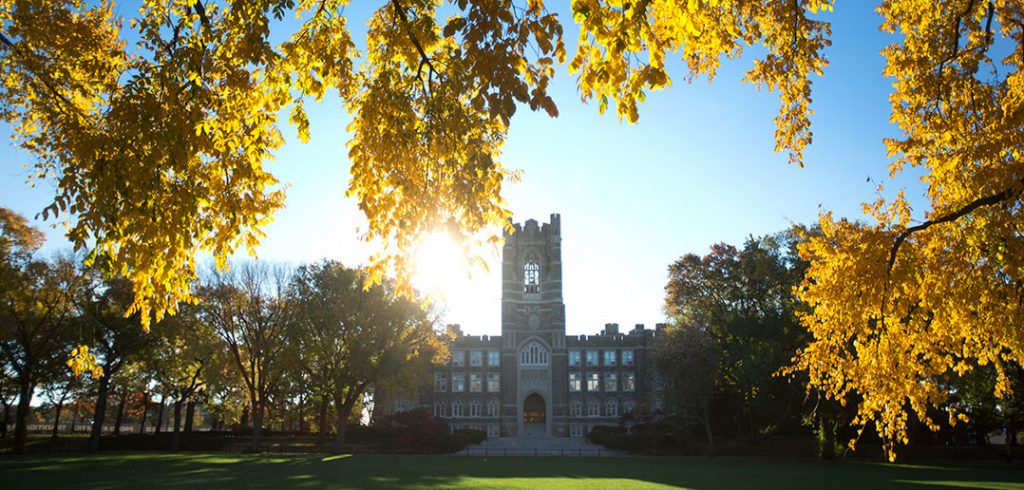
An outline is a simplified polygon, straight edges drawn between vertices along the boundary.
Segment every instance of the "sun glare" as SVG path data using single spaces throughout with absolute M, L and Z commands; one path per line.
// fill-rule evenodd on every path
M 444 300 L 454 299 L 464 292 L 468 285 L 469 265 L 464 249 L 449 233 L 438 232 L 426 236 L 417 248 L 415 256 L 415 273 L 413 283 L 416 288 L 422 292 Z

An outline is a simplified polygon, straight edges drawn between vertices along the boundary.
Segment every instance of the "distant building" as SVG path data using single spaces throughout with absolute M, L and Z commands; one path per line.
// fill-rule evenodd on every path
M 454 326 L 458 335 L 451 346 L 451 361 L 446 365 L 434 367 L 432 386 L 419 391 L 417 402 L 399 399 L 388 402 L 385 412 L 401 411 L 419 405 L 448 421 L 452 429 L 469 428 L 484 430 L 490 437 L 527 435 L 584 436 L 592 425 L 617 423 L 621 415 L 651 401 L 654 370 L 648 355 L 656 333 L 639 325 L 627 333 L 620 333 L 618 324 L 606 324 L 603 331 L 596 335 L 567 336 L 562 284 L 561 233 L 559 214 L 551 214 L 550 223 L 540 225 L 533 219 L 514 225 L 515 233 L 505 235 L 502 269 L 502 336 L 464 336 L 458 326 Z

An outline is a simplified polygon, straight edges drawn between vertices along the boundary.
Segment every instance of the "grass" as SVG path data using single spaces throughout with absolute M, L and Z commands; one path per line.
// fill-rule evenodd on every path
M 98 455 L 0 456 L 0 485 L 6 489 L 25 488 L 118 488 L 215 487 L 222 489 L 243 487 L 300 488 L 526 488 L 534 490 L 552 488 L 680 488 L 709 489 L 748 488 L 823 489 L 833 490 L 875 488 L 917 489 L 966 488 L 1001 489 L 1024 488 L 1024 466 L 999 464 L 969 466 L 947 465 L 897 465 L 857 462 L 822 462 L 813 460 L 793 459 L 649 457 L 581 458 L 497 458 L 437 456 L 359 455 L 326 456 L 320 455 L 266 455 L 169 453 L 102 453 Z

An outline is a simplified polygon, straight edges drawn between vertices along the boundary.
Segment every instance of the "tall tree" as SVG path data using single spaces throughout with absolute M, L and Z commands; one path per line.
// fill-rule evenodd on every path
M 247 262 L 235 265 L 231 272 L 225 273 L 214 272 L 201 291 L 202 302 L 198 310 L 198 321 L 210 326 L 224 343 L 245 386 L 253 423 L 253 450 L 260 450 L 263 419 L 270 397 L 284 373 L 287 363 L 283 354 L 287 346 L 285 331 L 295 310 L 286 290 L 290 278 L 285 267 L 272 267 L 260 262 Z
M 46 374 L 62 367 L 57 354 L 63 347 L 69 331 L 69 322 L 75 314 L 72 299 L 73 293 L 78 284 L 77 271 L 69 258 L 63 257 L 50 262 L 32 261 L 32 254 L 42 243 L 42 234 L 28 225 L 24 218 L 4 208 L 0 208 L 0 350 L 6 364 L 14 373 L 19 387 L 13 448 L 15 453 L 23 452 L 27 434 L 27 421 L 32 397 L 36 386 Z
M 172 400 L 171 410 L 172 426 L 171 450 L 176 451 L 180 448 L 183 408 L 193 402 L 200 389 L 205 385 L 213 358 L 220 353 L 212 326 L 200 321 L 197 315 L 197 306 L 187 306 L 180 315 L 163 321 L 154 336 L 158 338 L 152 357 L 151 364 L 153 379 L 161 393 Z
M 397 295 L 393 285 L 386 283 L 367 289 L 363 288 L 365 271 L 345 268 L 337 262 L 325 261 L 298 269 L 292 290 L 300 311 L 291 333 L 307 372 L 322 377 L 324 386 L 328 388 L 336 410 L 336 434 L 332 451 L 341 452 L 344 448 L 347 423 L 368 389 L 375 384 L 396 383 L 401 378 L 407 382 L 418 379 L 417 374 L 426 374 L 426 369 L 417 369 L 417 361 L 424 366 L 429 365 L 428 361 L 445 356 L 445 351 L 424 309 L 417 303 Z
M 654 350 L 654 362 L 663 381 L 660 394 L 675 412 L 691 414 L 704 428 L 710 452 L 714 456 L 714 439 L 711 421 L 711 401 L 721 387 L 722 379 L 721 353 L 719 347 L 704 327 L 695 324 L 675 323 L 667 328 Z
M 97 379 L 97 396 L 88 446 L 90 452 L 98 452 L 101 433 L 106 419 L 108 396 L 112 385 L 118 378 L 123 368 L 130 363 L 141 359 L 156 346 L 156 337 L 143 331 L 139 322 L 139 315 L 125 316 L 133 301 L 131 284 L 126 280 L 119 278 L 104 280 L 99 270 L 95 268 L 86 268 L 81 271 L 83 285 L 76 293 L 74 300 L 79 316 L 77 320 L 85 333 L 104 375 Z M 117 415 L 121 415 L 119 406 Z
M 700 334 L 695 341 L 712 342 L 719 353 L 721 378 L 719 388 L 730 393 L 735 401 L 734 427 L 747 427 L 748 434 L 756 436 L 769 426 L 798 425 L 801 419 L 800 405 L 804 397 L 803 388 L 773 375 L 787 365 L 806 339 L 796 317 L 798 305 L 793 289 L 799 282 L 806 265 L 796 257 L 795 243 L 797 236 L 794 231 L 749 238 L 741 249 L 725 244 L 714 245 L 706 256 L 687 254 L 670 265 L 665 304 L 667 313 L 681 331 L 678 335 L 698 335 L 688 330 L 698 329 Z M 671 344 L 685 348 L 683 341 Z

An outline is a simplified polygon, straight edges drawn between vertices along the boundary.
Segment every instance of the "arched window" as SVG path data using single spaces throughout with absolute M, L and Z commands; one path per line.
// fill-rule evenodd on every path
M 588 417 L 596 417 L 600 416 L 600 404 L 598 400 L 592 399 L 588 401 Z
M 456 400 L 452 402 L 452 417 L 463 417 L 463 406 L 461 400 Z
M 583 405 L 580 400 L 574 400 L 570 402 L 570 416 L 575 417 L 582 417 L 582 409 Z
M 481 417 L 481 404 L 479 401 L 475 400 L 470 402 L 469 409 L 470 414 L 468 415 L 471 417 Z
M 531 254 L 527 259 L 524 265 L 524 293 L 531 294 L 535 294 L 540 293 L 540 269 L 539 264 L 535 256 Z
M 487 405 L 487 417 L 497 417 L 499 410 L 499 403 L 495 400 L 490 400 Z
M 437 417 L 447 417 L 447 404 L 444 402 L 436 402 L 434 406 L 434 415 Z
M 606 407 L 605 416 L 618 416 L 618 404 L 617 400 L 610 399 L 606 401 Z
M 520 353 L 520 365 L 527 366 L 543 366 L 548 364 L 548 351 L 543 345 L 536 341 L 533 341 L 524 346 Z

